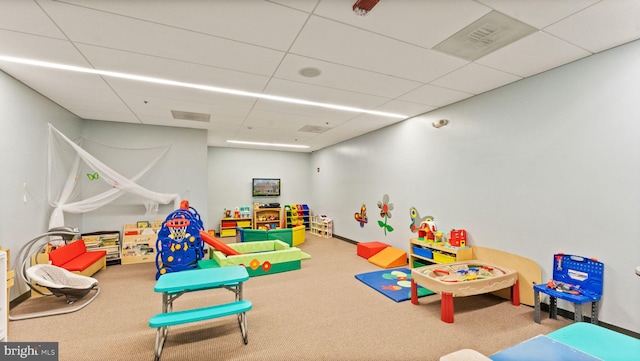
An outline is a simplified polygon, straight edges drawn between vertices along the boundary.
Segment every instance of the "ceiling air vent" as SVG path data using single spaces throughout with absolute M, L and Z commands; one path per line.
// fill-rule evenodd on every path
M 537 31 L 537 29 L 527 24 L 523 23 L 496 11 L 491 11 L 479 19 L 464 28 L 434 47 L 435 50 L 460 58 L 470 61 L 473 61 L 494 51 Z
M 185 120 L 197 121 L 204 122 L 209 122 L 210 120 L 210 114 L 199 113 L 183 111 L 171 110 L 172 115 L 174 119 Z
M 315 133 L 320 134 L 325 132 L 330 129 L 332 128 L 328 127 L 325 127 L 319 126 L 307 125 L 299 129 L 299 131 L 304 132 Z

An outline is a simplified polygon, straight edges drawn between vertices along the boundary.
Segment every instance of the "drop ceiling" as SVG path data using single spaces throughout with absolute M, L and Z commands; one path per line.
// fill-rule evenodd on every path
M 209 146 L 285 150 L 306 152 L 318 150 L 563 65 L 640 38 L 640 0 L 382 0 L 365 16 L 358 16 L 351 10 L 355 0 L 180 0 L 145 1 L 141 0 L 0 0 L 0 57 L 13 57 L 135 75 L 247 92 L 250 97 L 187 87 L 158 84 L 93 73 L 79 73 L 0 60 L 0 69 L 83 119 L 190 128 L 207 129 Z M 500 14 L 524 24 L 525 36 L 480 54 L 478 58 L 444 53 L 444 41 L 474 22 L 481 23 L 473 37 L 499 30 L 499 24 L 483 23 L 485 18 Z M 283 97 L 401 115 L 394 117 L 271 100 L 250 94 Z M 286 148 L 230 143 L 226 140 L 303 145 L 310 148 Z

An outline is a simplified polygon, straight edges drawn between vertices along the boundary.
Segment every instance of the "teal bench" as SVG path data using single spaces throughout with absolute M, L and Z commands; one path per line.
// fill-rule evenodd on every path
M 245 346 L 248 342 L 248 336 L 246 312 L 252 309 L 252 303 L 247 300 L 240 300 L 235 302 L 207 307 L 195 309 L 186 310 L 157 314 L 150 318 L 149 322 L 149 326 L 153 328 L 157 328 L 155 345 L 155 361 L 159 360 L 168 332 L 168 327 L 183 324 L 196 322 L 223 317 L 237 314 L 239 324 Z

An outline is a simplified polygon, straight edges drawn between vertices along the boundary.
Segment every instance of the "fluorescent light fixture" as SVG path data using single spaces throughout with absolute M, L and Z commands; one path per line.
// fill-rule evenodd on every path
M 282 144 L 275 143 L 253 142 L 246 141 L 230 140 L 225 141 L 228 143 L 241 144 L 249 145 L 270 146 L 279 147 L 300 148 L 309 148 L 309 146 L 305 145 Z
M 406 115 L 377 111 L 326 103 L 317 102 L 300 99 L 264 94 L 205 85 L 170 80 L 152 77 L 102 70 L 35 60 L 8 56 L 0 56 L 0 61 L 16 63 L 34 66 L 85 73 L 145 82 L 166 85 L 196 89 L 220 93 L 264 99 L 289 103 L 312 106 L 345 111 L 370 114 L 375 115 L 400 119 L 406 119 Z

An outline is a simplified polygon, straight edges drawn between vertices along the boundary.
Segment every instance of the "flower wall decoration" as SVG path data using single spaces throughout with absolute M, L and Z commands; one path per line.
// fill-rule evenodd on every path
M 391 218 L 392 214 L 391 212 L 394 208 L 393 203 L 389 203 L 389 195 L 385 194 L 382 201 L 377 203 L 378 208 L 380 208 L 380 215 L 383 219 L 384 217 L 384 221 L 378 221 L 379 226 L 384 229 L 385 235 L 387 235 L 387 232 L 391 232 L 395 229 L 387 223 L 388 219 Z
M 359 222 L 361 228 L 363 228 L 366 223 L 368 223 L 368 217 L 366 213 L 366 206 L 364 203 L 361 207 L 361 209 L 360 213 L 356 213 L 355 212 L 354 217 L 357 222 Z

